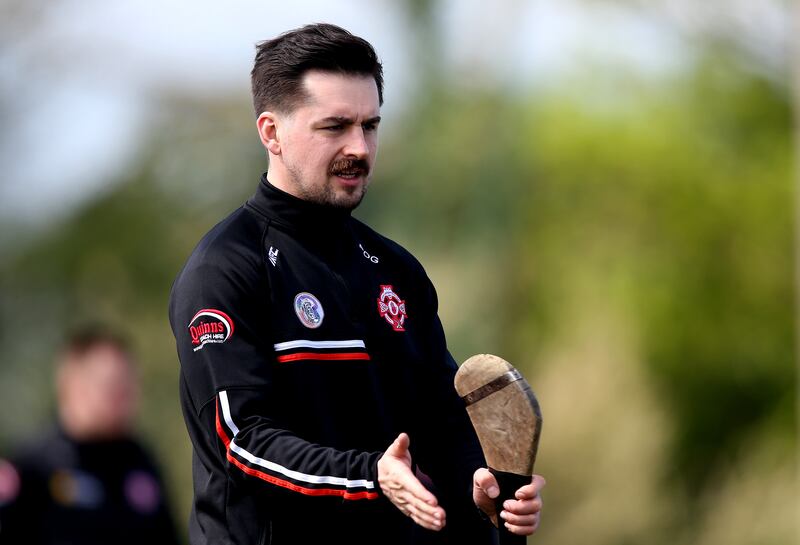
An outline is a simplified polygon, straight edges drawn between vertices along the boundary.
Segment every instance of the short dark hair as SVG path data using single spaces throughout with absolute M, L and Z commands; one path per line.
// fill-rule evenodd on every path
M 80 359 L 98 346 L 110 346 L 116 349 L 130 360 L 132 356 L 131 346 L 127 338 L 103 325 L 97 324 L 85 324 L 69 331 L 66 335 L 61 347 L 60 354 L 62 359 Z
M 323 23 L 317 23 L 286 32 L 273 39 L 258 43 L 254 66 L 251 73 L 253 102 L 256 115 L 268 110 L 289 112 L 306 98 L 302 85 L 302 79 L 305 73 L 311 70 L 318 70 L 343 74 L 372 76 L 377 86 L 379 103 L 383 105 L 383 80 L 382 65 L 370 43 L 335 25 Z

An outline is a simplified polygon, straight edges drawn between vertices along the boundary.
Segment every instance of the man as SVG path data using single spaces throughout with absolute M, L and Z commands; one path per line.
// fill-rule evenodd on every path
M 70 336 L 58 358 L 56 378 L 59 415 L 59 426 L 28 444 L 9 462 L 0 461 L 0 543 L 33 545 L 58 544 L 91 545 L 114 544 L 176 544 L 177 540 L 171 518 L 166 507 L 163 484 L 151 459 L 132 437 L 133 423 L 137 405 L 138 389 L 131 356 L 123 341 L 103 330 L 85 330 Z
M 195 497 L 190 523 L 190 543 L 255 543 L 290 544 L 337 542 L 396 544 L 438 542 L 491 543 L 493 529 L 480 515 L 497 520 L 491 498 L 497 496 L 497 483 L 487 469 L 465 410 L 452 385 L 456 366 L 448 352 L 437 313 L 436 293 L 420 264 L 405 250 L 349 216 L 367 192 L 377 150 L 383 82 L 381 65 L 369 43 L 334 25 L 310 25 L 259 44 L 251 78 L 258 133 L 269 157 L 269 168 L 253 197 L 203 238 L 175 282 L 170 301 L 170 318 L 181 362 L 181 400 L 192 444 Z M 500 520 L 515 533 L 528 535 L 537 529 L 542 479 L 537 477 L 506 504 Z M 416 468 L 427 474 L 435 495 L 415 475 Z

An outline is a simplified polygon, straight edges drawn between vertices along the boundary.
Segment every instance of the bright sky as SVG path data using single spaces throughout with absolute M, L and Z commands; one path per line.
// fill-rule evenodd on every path
M 206 0 L 60 0 L 36 17 L 36 28 L 10 38 L 11 48 L 0 53 L 0 98 L 10 100 L 10 113 L 0 134 L 0 159 L 4 167 L 4 180 L 0 186 L 0 216 L 33 221 L 45 215 L 68 211 L 108 183 L 133 157 L 151 128 L 154 97 L 166 88 L 212 96 L 219 94 L 248 96 L 254 43 L 305 23 L 323 21 L 339 24 L 373 43 L 384 63 L 387 103 L 384 109 L 390 130 L 392 116 L 404 107 L 402 98 L 414 85 L 409 52 L 416 35 L 397 3 L 390 0 L 299 1 L 278 3 L 259 0 L 214 1 Z M 456 73 L 465 75 L 463 83 L 478 81 L 501 85 L 534 87 L 540 78 L 553 78 L 586 56 L 632 64 L 644 71 L 666 69 L 679 62 L 683 53 L 680 40 L 662 23 L 611 8 L 587 11 L 586 4 L 568 0 L 533 2 L 506 0 L 490 4 L 477 0 L 443 0 L 435 17 L 446 59 Z

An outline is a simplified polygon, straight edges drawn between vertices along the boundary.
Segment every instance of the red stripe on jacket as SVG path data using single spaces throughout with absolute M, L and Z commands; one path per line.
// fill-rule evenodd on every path
M 301 352 L 292 354 L 284 355 L 276 357 L 278 362 L 284 362 L 300 360 L 370 360 L 369 354 L 361 352 L 353 353 L 323 353 Z

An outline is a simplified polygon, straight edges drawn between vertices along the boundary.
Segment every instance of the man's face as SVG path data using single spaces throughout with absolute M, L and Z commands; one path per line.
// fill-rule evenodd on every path
M 80 356 L 80 360 L 65 363 L 61 373 L 60 388 L 60 402 L 62 411 L 69 419 L 69 425 L 80 438 L 103 438 L 107 439 L 123 436 L 129 432 L 133 425 L 138 401 L 138 381 L 127 355 L 111 344 L 99 344 Z
M 371 76 L 347 75 L 310 70 L 302 81 L 308 97 L 290 113 L 279 116 L 278 131 L 281 159 L 287 172 L 294 194 L 303 199 L 320 204 L 353 210 L 360 203 L 370 182 L 378 145 L 379 101 L 376 83 Z

